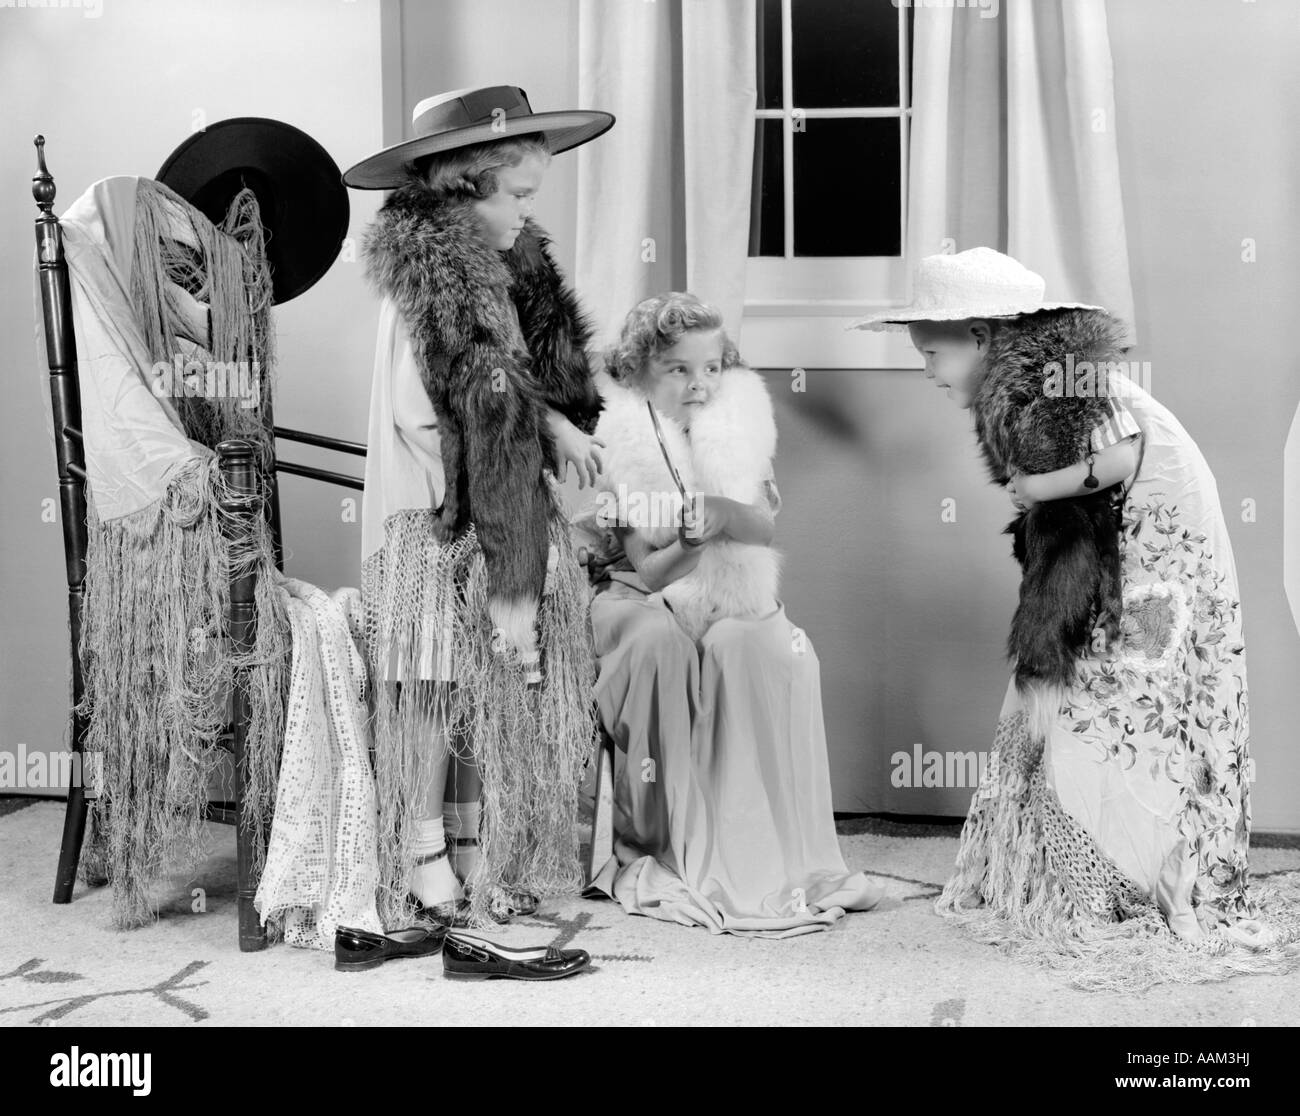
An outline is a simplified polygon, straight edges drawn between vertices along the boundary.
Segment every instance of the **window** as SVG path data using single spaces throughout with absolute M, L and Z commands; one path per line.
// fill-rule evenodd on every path
M 894 0 L 757 0 L 757 92 L 750 241 L 746 294 L 746 350 L 759 350 L 756 360 L 772 365 L 911 367 L 916 355 L 893 336 L 844 332 L 845 325 L 873 309 L 904 301 L 907 271 L 904 259 L 910 90 L 911 5 Z

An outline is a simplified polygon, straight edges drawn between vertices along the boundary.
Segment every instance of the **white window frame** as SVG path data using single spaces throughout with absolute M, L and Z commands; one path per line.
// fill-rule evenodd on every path
M 847 329 L 852 322 L 873 311 L 905 303 L 907 282 L 906 233 L 909 134 L 911 109 L 907 102 L 909 67 L 907 4 L 898 4 L 898 34 L 899 86 L 897 107 L 795 109 L 792 100 L 792 0 L 781 0 L 782 80 L 782 108 L 756 108 L 755 119 L 783 120 L 784 256 L 750 257 L 746 267 L 743 344 L 747 361 L 761 367 L 850 368 L 921 368 L 921 363 L 905 333 L 877 333 Z M 900 242 L 903 254 L 892 257 L 794 257 L 793 199 L 795 119 L 895 118 L 900 121 Z

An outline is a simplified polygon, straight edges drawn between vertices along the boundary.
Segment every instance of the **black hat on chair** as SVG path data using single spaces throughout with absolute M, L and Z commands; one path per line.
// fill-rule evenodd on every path
M 316 140 L 292 125 L 268 118 L 244 117 L 220 121 L 189 137 L 167 158 L 155 178 L 193 205 L 220 226 L 234 197 L 246 186 L 256 194 L 266 237 L 266 254 L 272 278 L 274 303 L 284 303 L 309 289 L 335 262 L 348 228 L 350 203 L 336 163 Z

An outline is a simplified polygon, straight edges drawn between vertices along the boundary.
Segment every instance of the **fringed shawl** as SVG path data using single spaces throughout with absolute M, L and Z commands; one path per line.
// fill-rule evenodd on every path
M 192 862 L 200 855 L 209 779 L 218 763 L 232 685 L 246 689 L 252 711 L 245 793 L 248 820 L 261 832 L 271 817 L 288 666 L 287 622 L 275 588 L 270 536 L 263 518 L 255 517 L 251 537 L 223 522 L 224 485 L 210 448 L 225 437 L 249 437 L 265 448 L 261 404 L 269 395 L 269 302 L 258 294 L 270 288 L 251 194 L 236 200 L 231 220 L 247 234 L 243 245 L 221 233 L 183 200 L 151 180 L 120 178 L 97 183 L 63 218 L 76 325 L 88 478 L 87 567 L 79 648 L 83 676 L 88 766 L 99 773 L 82 865 L 86 878 L 107 878 L 114 888 L 114 919 L 122 927 L 153 918 L 152 887 L 174 857 Z M 257 637 L 251 654 L 235 656 L 224 636 L 230 578 L 249 569 L 257 572 Z M 256 397 L 209 392 L 207 359 L 257 363 L 260 377 Z M 213 309 L 209 346 L 185 342 L 182 302 L 170 280 Z M 185 376 L 185 358 L 204 363 Z

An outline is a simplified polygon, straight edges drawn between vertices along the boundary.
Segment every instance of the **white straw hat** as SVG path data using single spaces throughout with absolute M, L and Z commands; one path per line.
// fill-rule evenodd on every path
M 349 187 L 361 189 L 393 189 L 408 183 L 416 158 L 477 143 L 536 133 L 543 134 L 553 155 L 591 141 L 614 125 L 615 119 L 611 113 L 591 110 L 573 110 L 533 113 L 525 92 L 517 86 L 501 85 L 458 89 L 426 98 L 416 105 L 412 115 L 414 138 L 391 146 L 355 164 L 342 177 Z
M 1013 317 L 1041 310 L 1068 309 L 1101 310 L 1105 308 L 1080 303 L 1044 302 L 1045 279 L 1009 256 L 987 247 L 977 247 L 960 253 L 931 255 L 921 260 L 916 272 L 913 299 L 908 305 L 878 312 L 852 324 L 849 328 L 873 331 L 902 330 L 911 322 Z

